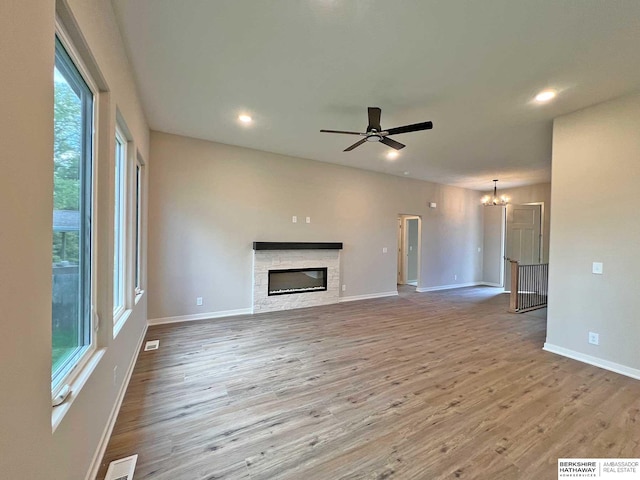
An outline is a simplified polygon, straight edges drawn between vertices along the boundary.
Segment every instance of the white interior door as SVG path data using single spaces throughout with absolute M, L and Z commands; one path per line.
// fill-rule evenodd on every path
M 516 260 L 523 264 L 533 264 L 540 263 L 541 259 L 541 205 L 507 205 L 507 212 L 506 243 L 506 258 Z M 511 281 L 510 268 L 510 263 L 505 261 L 505 289 L 509 290 Z

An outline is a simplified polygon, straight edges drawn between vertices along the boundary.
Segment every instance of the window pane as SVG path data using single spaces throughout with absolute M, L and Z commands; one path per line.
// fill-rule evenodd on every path
M 56 384 L 73 366 L 78 356 L 90 342 L 90 260 L 91 166 L 91 127 L 92 95 L 60 43 L 56 40 L 56 59 L 54 73 L 54 194 L 53 219 L 52 277 L 52 383 Z

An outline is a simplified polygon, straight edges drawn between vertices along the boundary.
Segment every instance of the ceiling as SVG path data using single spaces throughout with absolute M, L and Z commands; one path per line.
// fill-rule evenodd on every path
M 364 0 L 112 0 L 151 129 L 277 153 L 481 190 L 491 190 L 494 177 L 502 188 L 550 181 L 552 118 L 640 89 L 640 0 L 538 0 L 534 1 L 410 0 L 394 1 Z M 433 120 L 434 129 L 390 137 L 407 145 L 393 162 L 385 157 L 387 146 L 369 142 L 350 152 L 341 151 L 360 137 L 321 133 L 320 129 L 365 131 L 368 105 L 382 108 L 382 128 Z M 550 87 L 558 92 L 557 98 L 546 105 L 532 101 L 536 93 Z M 238 121 L 238 114 L 249 114 L 254 122 L 247 127 Z

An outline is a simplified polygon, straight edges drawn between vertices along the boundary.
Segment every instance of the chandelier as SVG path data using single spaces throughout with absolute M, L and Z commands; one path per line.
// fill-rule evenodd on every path
M 508 198 L 504 195 L 498 197 L 497 192 L 497 179 L 493 179 L 494 187 L 493 196 L 489 195 L 486 195 L 481 199 L 482 205 L 487 206 L 506 205 L 508 202 Z

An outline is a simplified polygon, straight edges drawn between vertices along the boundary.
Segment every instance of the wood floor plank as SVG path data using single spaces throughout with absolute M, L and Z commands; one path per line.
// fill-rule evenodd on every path
M 135 478 L 163 480 L 240 479 L 244 480 L 427 479 L 530 479 L 555 478 L 558 457 L 640 457 L 640 382 L 543 351 L 547 321 L 537 313 L 517 315 L 507 313 L 508 297 L 491 288 L 475 287 L 442 292 L 418 293 L 403 290 L 400 296 L 281 312 L 150 327 L 146 339 L 160 339 L 160 350 L 140 353 L 97 479 L 102 479 L 109 461 L 135 453 L 139 455 Z

